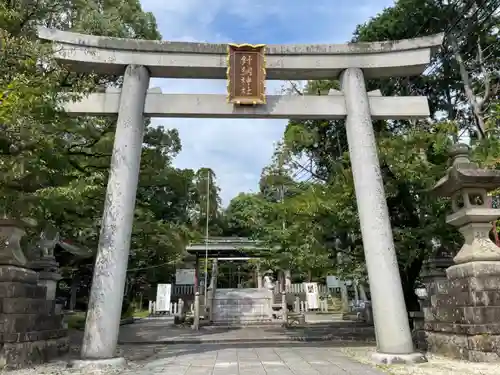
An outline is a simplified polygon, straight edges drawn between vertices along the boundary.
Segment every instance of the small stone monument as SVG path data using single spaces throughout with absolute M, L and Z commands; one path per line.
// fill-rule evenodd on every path
M 55 302 L 46 299 L 46 287 L 38 285 L 39 278 L 37 272 L 27 267 L 27 261 L 20 243 L 21 238 L 25 235 L 26 223 L 18 220 L 0 219 L 0 371 L 9 369 L 25 367 L 47 361 L 67 352 L 69 348 L 69 342 L 66 329 L 63 328 L 63 316 L 56 311 Z
M 268 270 L 265 274 L 264 279 L 263 277 L 264 288 L 269 289 L 267 290 L 273 291 L 275 287 L 275 283 L 273 282 L 272 271 Z
M 446 279 L 437 281 L 435 288 L 429 298 L 429 304 L 424 310 L 427 339 L 429 351 L 471 361 L 500 361 L 500 284 L 500 249 L 490 240 L 489 235 L 493 223 L 500 215 L 500 209 L 491 208 L 491 200 L 486 193 L 500 187 L 500 171 L 483 169 L 469 160 L 467 145 L 459 144 L 453 147 L 451 154 L 453 162 L 445 177 L 436 184 L 434 191 L 437 195 L 452 198 L 452 213 L 446 219 L 447 223 L 457 227 L 464 237 L 465 243 L 453 259 L 455 264 L 446 270 Z
M 269 270 L 265 272 L 265 276 L 263 278 L 263 286 L 265 290 L 266 288 L 269 294 L 270 302 L 271 305 L 270 308 L 272 311 L 272 304 L 273 306 L 276 301 L 275 300 L 274 288 L 275 290 L 275 284 L 273 281 L 272 272 L 273 271 Z

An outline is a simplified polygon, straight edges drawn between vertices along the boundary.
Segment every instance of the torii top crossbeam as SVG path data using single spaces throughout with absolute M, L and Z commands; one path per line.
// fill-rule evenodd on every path
M 219 44 L 136 40 L 87 35 L 44 28 L 39 28 L 40 38 L 54 42 L 55 59 L 73 71 L 123 75 L 127 66 L 135 65 L 147 67 L 150 77 L 179 78 L 226 78 L 227 68 L 227 45 Z M 396 41 L 334 45 L 270 45 L 266 47 L 266 79 L 299 80 L 336 78 L 343 71 L 349 68 L 361 68 L 366 78 L 420 75 L 429 62 L 432 50 L 441 44 L 442 34 L 421 38 Z M 266 104 L 260 106 L 236 107 L 226 102 L 224 95 L 202 94 L 162 94 L 158 88 L 147 92 L 143 112 L 145 117 L 234 118 L 313 119 L 343 119 L 348 114 L 343 94 L 338 91 L 325 96 L 290 96 L 268 95 Z M 379 92 L 368 92 L 372 119 L 394 119 L 425 118 L 429 116 L 427 97 L 384 97 Z M 72 115 L 117 115 L 121 94 L 119 90 L 105 93 L 95 93 L 77 102 L 66 104 L 65 111 Z
M 151 77 L 225 79 L 227 66 L 227 44 L 221 44 L 138 40 L 88 35 L 45 28 L 40 28 L 38 32 L 40 38 L 54 42 L 56 58 L 75 71 L 122 75 L 127 65 L 142 65 L 148 67 Z M 432 49 L 442 45 L 443 34 L 438 34 L 419 38 L 394 41 L 363 43 L 336 44 L 278 45 L 268 45 L 266 49 L 266 78 L 272 80 L 311 80 L 336 78 L 343 70 L 351 67 L 362 68 L 366 78 L 420 75 L 429 63 Z

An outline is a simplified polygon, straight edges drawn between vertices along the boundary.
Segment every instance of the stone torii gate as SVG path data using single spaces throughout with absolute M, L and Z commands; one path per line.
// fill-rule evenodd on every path
M 137 187 L 145 117 L 279 118 L 288 119 L 345 119 L 360 222 L 370 286 L 377 342 L 376 360 L 387 363 L 398 361 L 408 362 L 426 359 L 414 351 L 401 284 L 372 123 L 372 119 L 393 119 L 424 118 L 430 115 L 426 97 L 383 97 L 378 90 L 367 94 L 364 79 L 375 78 L 420 75 L 429 64 L 432 50 L 442 43 L 442 34 L 409 40 L 338 45 L 275 45 L 265 47 L 267 80 L 312 80 L 341 78 L 341 92 L 332 92 L 327 96 L 267 96 L 267 104 L 256 106 L 235 106 L 227 103 L 225 95 L 202 95 L 166 94 L 148 89 L 150 77 L 225 79 L 228 65 L 227 45 L 217 44 L 149 41 L 92 36 L 50 29 L 39 29 L 39 38 L 53 42 L 56 60 L 73 71 L 124 76 L 122 91 L 93 94 L 79 102 L 68 104 L 65 111 L 75 115 L 118 115 L 112 160 L 82 351 L 82 363 L 109 363 L 115 355 Z

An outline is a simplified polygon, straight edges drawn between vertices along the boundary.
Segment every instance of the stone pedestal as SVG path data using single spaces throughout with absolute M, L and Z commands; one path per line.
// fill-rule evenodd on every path
M 25 367 L 45 362 L 66 353 L 69 349 L 69 341 L 67 329 L 63 328 L 63 316 L 56 312 L 55 302 L 46 299 L 46 291 L 45 287 L 38 285 L 38 275 L 35 271 L 13 265 L 0 265 L 0 370 Z
M 447 279 L 446 272 L 447 268 L 453 265 L 453 260 L 451 256 L 440 251 L 438 254 L 431 257 L 426 261 L 424 263 L 423 268 L 421 274 L 421 279 L 425 287 L 427 292 L 427 296 L 437 293 L 436 287 L 436 283 Z M 424 301 L 428 301 L 427 297 Z
M 415 346 L 418 350 L 427 351 L 428 348 L 427 343 L 427 337 L 424 325 L 425 322 L 424 317 L 424 313 L 421 311 L 414 311 L 409 313 L 410 319 L 412 319 L 413 324 L 412 335 L 413 341 Z
M 430 306 L 424 310 L 425 321 L 424 326 L 427 336 L 428 350 L 455 358 L 473 361 L 500 361 L 500 262 L 475 262 L 452 267 L 448 271 L 448 280 L 439 281 L 436 286 L 437 292 L 430 297 Z
M 57 283 L 62 278 L 58 271 L 58 264 L 55 260 L 49 259 L 43 259 L 35 261 L 29 263 L 28 267 L 38 272 L 39 276 L 38 285 L 42 286 L 46 288 L 46 300 L 55 300 L 56 296 Z

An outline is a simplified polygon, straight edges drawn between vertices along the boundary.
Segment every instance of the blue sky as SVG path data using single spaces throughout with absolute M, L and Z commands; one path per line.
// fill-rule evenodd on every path
M 365 22 L 384 8 L 393 4 L 394 0 L 141 0 L 144 10 L 154 12 L 163 39 L 172 41 L 256 43 L 273 44 L 296 43 L 343 43 L 349 40 L 357 24 Z M 287 121 L 283 120 L 203 119 L 154 119 L 155 124 L 178 129 L 182 144 L 182 150 L 173 163 L 180 168 L 194 168 L 209 167 L 214 170 L 221 193 L 223 205 L 227 205 L 232 197 L 241 192 L 257 191 L 262 168 L 269 164 L 275 144 L 282 137 Z M 151 87 L 161 87 L 164 93 L 200 93 L 225 94 L 226 84 L 224 80 L 203 80 L 153 79 Z M 268 82 L 267 94 L 281 93 L 284 82 Z

